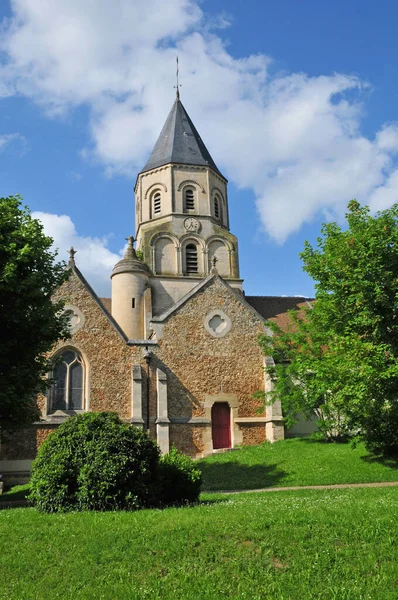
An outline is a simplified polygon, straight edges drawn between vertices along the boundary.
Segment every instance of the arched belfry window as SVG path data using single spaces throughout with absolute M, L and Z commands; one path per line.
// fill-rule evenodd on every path
M 52 411 L 61 410 L 83 410 L 84 384 L 84 369 L 82 359 L 78 352 L 72 349 L 68 349 L 57 355 L 52 375 L 52 384 L 50 390 L 50 406 Z
M 197 246 L 192 243 L 186 245 L 185 252 L 185 256 L 186 272 L 187 274 L 192 273 L 198 273 L 198 257 Z
M 184 191 L 184 212 L 190 212 L 195 210 L 195 190 L 191 187 L 187 187 Z
M 160 191 L 156 191 L 153 195 L 153 215 L 159 215 L 161 212 L 161 193 Z
M 214 214 L 215 218 L 221 221 L 222 221 L 222 204 L 221 197 L 217 194 L 215 194 L 214 199 Z

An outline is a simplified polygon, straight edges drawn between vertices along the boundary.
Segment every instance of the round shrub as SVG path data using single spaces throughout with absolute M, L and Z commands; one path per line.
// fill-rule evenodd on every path
M 142 430 L 125 423 L 114 413 L 88 413 L 70 418 L 49 435 L 40 448 L 32 470 L 30 499 L 39 510 L 50 512 L 74 510 L 104 510 L 125 509 L 130 510 L 157 505 L 159 490 L 157 485 L 159 462 L 159 447 Z
M 194 461 L 187 456 L 181 453 L 173 446 L 169 453 L 162 456 L 160 460 L 160 467 L 159 472 L 161 499 L 163 505 L 171 505 L 196 502 L 199 498 L 201 484 L 202 480 L 200 471 L 195 465 Z

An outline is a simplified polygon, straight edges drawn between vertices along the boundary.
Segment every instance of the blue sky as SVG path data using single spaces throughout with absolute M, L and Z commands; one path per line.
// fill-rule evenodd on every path
M 199 3 L 192 0 L 46 0 L 37 3 L 27 0 L 4 1 L 0 3 L 1 36 L 0 44 L 0 195 L 20 193 L 54 238 L 62 259 L 71 243 L 79 250 L 75 260 L 99 294 L 109 295 L 109 274 L 134 226 L 133 188 L 136 176 L 151 149 L 172 104 L 176 53 L 180 56 L 181 98 L 221 171 L 229 178 L 231 229 L 239 238 L 241 273 L 247 295 L 313 295 L 313 283 L 302 271 L 299 255 L 305 239 L 314 242 L 324 220 L 342 220 L 348 200 L 354 196 L 374 210 L 388 208 L 398 198 L 398 116 L 397 3 L 385 0 L 376 5 L 372 1 L 248 0 L 209 0 Z

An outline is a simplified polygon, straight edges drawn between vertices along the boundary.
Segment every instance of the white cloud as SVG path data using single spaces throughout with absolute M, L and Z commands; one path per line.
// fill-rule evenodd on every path
M 11 134 L 0 134 L 0 151 L 4 149 L 7 146 L 17 141 L 21 142 L 24 147 L 26 144 L 26 139 L 18 133 L 13 133 Z
M 116 254 L 110 251 L 108 247 L 108 242 L 106 238 L 96 238 L 85 236 L 81 236 L 77 233 L 76 228 L 70 217 L 66 215 L 59 215 L 41 212 L 32 212 L 33 218 L 39 219 L 43 224 L 45 234 L 53 238 L 54 241 L 53 248 L 58 250 L 58 259 L 68 261 L 68 251 L 72 245 L 77 252 L 75 259 L 76 264 L 99 296 L 110 297 L 110 274 L 116 262 L 122 258 L 122 253 Z
M 183 101 L 218 165 L 236 185 L 253 190 L 263 228 L 280 243 L 317 214 L 338 215 L 344 212 L 348 199 L 355 197 L 376 209 L 385 207 L 398 199 L 398 176 L 395 169 L 398 147 L 398 127 L 393 124 L 385 125 L 370 139 L 361 133 L 363 91 L 367 86 L 356 77 L 339 74 L 311 77 L 301 73 L 269 75 L 270 58 L 262 54 L 235 59 L 229 52 L 214 25 L 227 26 L 226 18 L 207 21 L 196 0 L 83 0 L 12 0 L 14 18 L 4 23 L 0 49 L 9 58 L 0 70 L 0 94 L 24 94 L 40 104 L 46 111 L 55 116 L 81 104 L 89 107 L 92 146 L 82 150 L 82 155 L 103 164 L 109 173 L 119 172 L 134 176 L 143 165 L 163 124 L 173 99 L 174 61 L 177 51 L 180 58 Z

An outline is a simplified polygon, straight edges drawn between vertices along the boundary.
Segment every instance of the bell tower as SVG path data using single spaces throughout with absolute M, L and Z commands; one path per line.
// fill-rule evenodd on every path
M 153 315 L 160 314 L 192 289 L 200 280 L 208 276 L 215 257 L 219 274 L 235 288 L 242 289 L 239 271 L 237 238 L 229 232 L 227 181 L 216 165 L 184 107 L 177 91 L 177 96 L 149 159 L 137 178 L 135 189 L 137 247 L 143 254 L 143 259 L 151 271 L 150 285 L 152 289 Z

